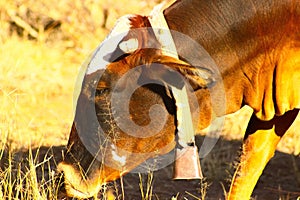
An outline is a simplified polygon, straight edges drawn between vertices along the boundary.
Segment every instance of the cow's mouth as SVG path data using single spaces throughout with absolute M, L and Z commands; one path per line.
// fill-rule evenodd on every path
M 92 195 L 86 192 L 84 192 L 78 189 L 73 185 L 69 182 L 66 182 L 64 173 L 63 172 L 58 176 L 60 176 L 59 180 L 60 182 L 59 189 L 60 193 L 59 196 L 67 196 L 67 197 L 71 195 L 76 198 L 87 198 L 91 196 L 93 196 Z
M 81 199 L 88 198 L 97 194 L 100 190 L 102 186 L 102 184 L 98 184 L 98 181 L 94 185 L 91 180 L 88 180 L 83 178 L 81 173 L 76 171 L 76 169 L 71 165 L 67 164 L 63 162 L 58 165 L 58 173 L 56 178 L 59 185 L 59 190 L 61 194 L 58 196 L 63 196 L 79 198 Z

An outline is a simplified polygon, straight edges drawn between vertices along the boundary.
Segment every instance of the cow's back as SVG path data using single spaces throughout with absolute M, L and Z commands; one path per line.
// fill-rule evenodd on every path
M 215 0 L 210 1 L 199 0 L 179 1 L 165 11 L 166 18 L 171 29 L 181 32 L 188 35 L 202 45 L 216 63 L 222 76 L 221 83 L 210 92 L 219 94 L 222 87 L 219 85 L 223 83 L 227 94 L 225 98 L 232 103 L 226 105 L 226 113 L 230 113 L 239 109 L 242 105 L 246 104 L 252 107 L 257 115 L 260 119 L 269 120 L 275 115 L 281 115 L 288 110 L 295 108 L 299 108 L 300 104 L 299 91 L 296 89 L 300 87 L 300 64 L 299 60 L 300 56 L 300 2 L 288 0 L 284 1 L 276 0 L 263 1 Z M 178 49 L 179 55 L 193 55 L 197 59 L 197 51 L 193 48 L 188 47 L 184 42 L 175 36 L 175 42 Z M 199 98 L 203 100 L 203 92 L 197 91 Z

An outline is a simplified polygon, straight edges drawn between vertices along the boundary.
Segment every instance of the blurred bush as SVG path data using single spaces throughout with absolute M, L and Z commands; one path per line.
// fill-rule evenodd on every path
M 42 0 L 38 1 L 34 0 L 0 0 L 0 34 L 1 40 L 7 40 L 11 35 L 15 34 L 26 39 L 37 40 L 41 42 L 53 42 L 62 41 L 68 47 L 85 47 L 90 42 L 94 42 L 99 43 L 113 26 L 117 18 L 118 18 L 122 15 L 131 13 L 148 14 L 153 6 L 161 1 L 157 0 L 145 1 L 132 0 L 128 1 L 123 0 L 119 1 L 87 0 L 71 0 L 51 1 Z

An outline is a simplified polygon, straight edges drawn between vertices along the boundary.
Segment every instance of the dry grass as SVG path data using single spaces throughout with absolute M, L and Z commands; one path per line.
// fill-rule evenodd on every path
M 147 14 L 159 0 L 148 1 L 132 0 L 128 1 L 92 0 L 83 1 L 77 0 L 48 1 L 44 0 L 37 1 L 33 0 L 0 0 L 0 116 L 0 179 L 2 187 L 0 187 L 0 199 L 47 199 L 47 195 L 54 197 L 56 193 L 54 182 L 46 182 L 53 174 L 53 153 L 46 152 L 43 158 L 38 158 L 38 148 L 64 145 L 66 144 L 73 116 L 73 95 L 74 87 L 80 66 L 87 56 L 100 42 L 107 34 L 119 16 L 130 13 Z M 293 128 L 289 134 L 280 145 L 280 149 L 290 153 L 299 154 L 300 146 L 294 141 L 299 141 L 299 134 L 295 134 L 297 128 Z M 45 29 L 42 17 L 49 17 L 61 24 L 58 29 L 53 28 Z M 11 22 L 17 22 L 25 28 L 22 36 L 18 35 Z M 230 128 L 230 137 L 235 138 Z M 37 19 L 31 16 L 44 16 Z M 35 149 L 35 151 L 26 151 L 30 149 Z M 29 16 L 29 11 L 34 14 Z M 107 11 L 107 19 L 104 17 Z M 151 188 L 145 192 L 151 192 Z
M 11 142 L 13 149 L 23 147 L 58 144 L 62 144 L 66 142 L 72 118 L 72 96 L 77 75 L 81 64 L 87 56 L 103 39 L 107 35 L 108 31 L 113 25 L 115 20 L 121 15 L 142 10 L 150 4 L 142 1 L 130 1 L 128 7 L 126 1 L 116 5 L 109 1 L 78 1 L 65 0 L 57 2 L 51 1 L 35 1 L 31 0 L 9 1 L 0 0 L 0 42 L 1 46 L 0 53 L 0 97 L 1 105 L 0 126 L 1 139 L 2 143 Z M 24 15 L 29 10 L 39 16 L 47 16 L 62 22 L 61 27 L 55 34 L 59 39 L 53 38 L 53 31 L 47 35 L 41 30 L 38 36 L 35 40 L 28 40 L 26 35 L 22 38 L 18 37 L 15 32 L 11 33 L 11 13 L 13 13 L 29 23 L 31 19 L 27 19 Z M 106 28 L 102 28 L 103 18 L 103 9 L 107 7 L 109 11 Z M 43 25 L 37 20 L 35 25 L 38 27 Z
M 135 12 L 139 13 L 143 12 L 148 13 L 150 9 L 155 3 L 150 1 L 118 1 L 118 5 L 113 1 L 102 1 L 92 0 L 86 1 L 76 0 L 50 1 L 42 0 L 38 1 L 30 0 L 0 0 L 0 111 L 0 157 L 1 163 L 0 177 L 1 181 L 0 198 L 15 199 L 47 199 L 46 195 L 53 194 L 54 183 L 47 183 L 46 189 L 43 180 L 52 176 L 53 162 L 53 155 L 45 154 L 44 159 L 38 159 L 32 155 L 32 151 L 20 154 L 19 152 L 29 149 L 66 145 L 73 115 L 73 95 L 74 87 L 80 66 L 87 56 L 100 42 L 107 34 L 117 18 L 121 15 Z M 60 28 L 47 30 L 44 26 L 44 18 L 50 18 L 61 23 Z M 18 35 L 12 21 L 24 28 L 22 36 Z M 108 10 L 108 17 L 104 27 L 104 10 Z M 37 170 L 43 173 L 37 175 Z

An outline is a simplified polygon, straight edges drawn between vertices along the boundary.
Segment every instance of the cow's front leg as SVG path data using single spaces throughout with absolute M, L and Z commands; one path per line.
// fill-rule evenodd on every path
M 268 121 L 260 121 L 254 114 L 252 117 L 247 128 L 243 146 L 243 150 L 240 162 L 233 178 L 230 190 L 227 196 L 227 200 L 233 200 L 237 199 L 242 200 L 247 200 L 249 199 L 256 184 L 265 167 L 268 162 L 273 156 L 277 145 L 281 138 L 293 122 L 297 115 L 298 110 L 294 110 L 286 113 L 282 116 L 275 116 L 272 120 Z

